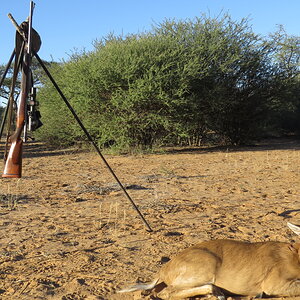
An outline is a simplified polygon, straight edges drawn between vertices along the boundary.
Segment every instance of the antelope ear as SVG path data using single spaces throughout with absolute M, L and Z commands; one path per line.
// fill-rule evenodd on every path
M 289 247 L 289 249 L 293 252 L 299 253 L 300 249 L 300 243 L 293 243 L 295 244 L 290 244 Z
M 296 252 L 296 250 L 291 243 L 288 247 L 289 250 L 293 252 Z
M 289 246 L 289 250 L 290 250 L 299 257 L 298 258 L 299 260 L 300 256 L 300 243 L 296 243 L 294 244 L 290 244 Z
M 300 227 L 291 223 L 287 222 L 287 225 L 295 234 L 300 235 Z

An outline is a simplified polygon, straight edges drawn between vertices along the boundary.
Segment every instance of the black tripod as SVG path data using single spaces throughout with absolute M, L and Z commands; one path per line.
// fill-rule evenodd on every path
M 38 61 L 48 77 L 65 103 L 75 119 L 87 137 L 89 141 L 93 146 L 96 151 L 118 184 L 124 193 L 126 197 L 130 202 L 131 203 L 146 226 L 148 231 L 152 232 L 152 230 L 150 226 L 146 220 L 125 188 L 118 178 L 113 170 L 110 166 L 97 145 L 85 127 L 73 108 L 70 103 L 64 95 L 52 76 L 41 59 L 37 53 L 34 53 L 34 55 Z
M 8 102 L 3 115 L 0 128 L 0 141 L 2 138 L 3 132 L 9 109 L 9 105 L 10 103 L 8 100 Z M 2 77 L 0 81 L 0 87 L 2 86 L 8 72 L 13 60 L 15 56 L 15 49 L 12 53 L 8 63 Z
M 75 119 L 85 134 L 89 141 L 91 143 L 109 171 L 116 181 L 125 195 L 132 205 L 144 223 L 147 229 L 147 231 L 151 232 L 153 231 L 141 212 L 117 176 L 113 170 L 110 166 L 97 145 L 93 139 L 69 102 L 57 84 L 47 68 L 37 53 L 33 48 L 32 51 L 32 55 L 35 56 L 37 60 L 56 89 L 60 96 L 65 103 Z M 0 88 L 7 74 L 13 59 L 16 53 L 16 48 L 12 54 L 8 64 L 2 78 L 0 82 Z M 5 122 L 6 120 L 9 108 L 9 101 L 3 117 L 3 118 L 0 130 L 0 139 L 1 139 Z M 27 43 L 26 36 L 22 30 L 18 25 L 13 19 L 11 15 L 9 17 L 11 18 L 17 30 L 23 38 L 25 43 Z M 31 6 L 33 3 L 31 0 Z

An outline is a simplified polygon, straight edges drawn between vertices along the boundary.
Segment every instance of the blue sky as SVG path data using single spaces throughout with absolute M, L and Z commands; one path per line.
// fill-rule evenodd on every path
M 52 56 L 54 60 L 66 59 L 76 49 L 93 50 L 92 43 L 95 39 L 100 39 L 110 33 L 120 34 L 135 33 L 151 29 L 152 24 L 161 22 L 166 18 L 184 19 L 199 16 L 203 13 L 215 17 L 222 11 L 230 14 L 234 20 L 240 20 L 244 17 L 249 17 L 254 32 L 265 35 L 276 30 L 278 24 L 283 24 L 288 34 L 295 35 L 300 35 L 300 0 L 167 0 L 36 0 L 33 22 L 34 28 L 40 33 L 43 43 L 39 54 L 43 59 L 50 60 Z M 0 0 L 0 64 L 6 64 L 14 47 L 14 28 L 7 16 L 8 12 L 12 14 L 19 24 L 29 15 L 29 0 Z

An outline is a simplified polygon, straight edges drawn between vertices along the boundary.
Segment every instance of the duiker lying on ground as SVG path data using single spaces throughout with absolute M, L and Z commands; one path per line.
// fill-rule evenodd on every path
M 234 294 L 248 296 L 261 296 L 264 294 L 270 296 L 293 296 L 300 295 L 300 243 L 296 243 L 292 244 L 283 242 L 265 242 L 251 243 L 229 240 L 212 240 L 199 243 L 185 250 L 163 266 L 158 275 L 151 283 L 145 284 L 137 284 L 118 292 L 131 292 L 137 290 L 149 290 L 155 295 L 162 299 L 181 299 L 198 295 L 213 294 L 221 299 L 225 299 L 225 295 Z M 293 230 L 296 234 L 300 235 L 300 226 L 298 226 L 288 223 L 289 228 Z

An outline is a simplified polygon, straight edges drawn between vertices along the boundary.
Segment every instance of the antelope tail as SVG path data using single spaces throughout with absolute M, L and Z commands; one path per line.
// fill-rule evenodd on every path
M 156 279 L 151 282 L 147 283 L 138 283 L 134 285 L 132 285 L 128 287 L 118 291 L 116 292 L 121 293 L 131 292 L 139 290 L 150 290 L 154 288 L 159 280 L 157 277 Z

